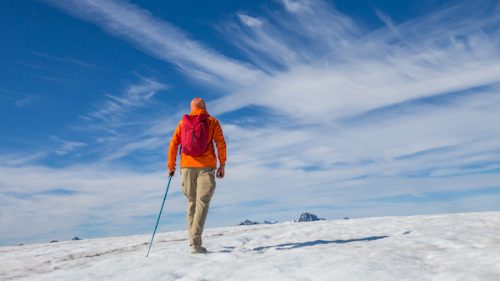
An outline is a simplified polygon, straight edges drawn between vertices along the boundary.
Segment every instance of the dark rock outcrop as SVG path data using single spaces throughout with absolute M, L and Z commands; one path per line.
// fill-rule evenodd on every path
M 298 222 L 308 222 L 313 221 L 324 220 L 323 218 L 319 218 L 314 214 L 306 212 L 304 213 L 302 213 L 297 221 Z
M 251 221 L 247 219 L 247 220 L 244 221 L 239 224 L 240 225 L 256 225 L 260 223 L 253 221 Z

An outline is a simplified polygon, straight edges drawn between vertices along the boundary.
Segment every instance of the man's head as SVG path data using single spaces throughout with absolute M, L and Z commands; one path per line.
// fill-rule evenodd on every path
M 195 98 L 191 101 L 190 106 L 192 111 L 198 108 L 205 109 L 206 109 L 206 105 L 204 100 L 203 99 L 196 97 L 198 98 Z

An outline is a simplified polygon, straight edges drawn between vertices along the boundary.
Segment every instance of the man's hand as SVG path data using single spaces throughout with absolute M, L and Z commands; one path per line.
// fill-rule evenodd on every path
M 173 177 L 175 173 L 175 169 L 169 169 L 168 172 L 168 176 Z
M 223 165 L 221 166 L 217 169 L 216 176 L 218 178 L 223 178 L 225 174 L 225 168 L 224 170 L 225 166 Z

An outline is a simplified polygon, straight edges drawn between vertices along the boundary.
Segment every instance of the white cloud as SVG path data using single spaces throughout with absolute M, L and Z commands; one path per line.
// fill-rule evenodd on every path
M 50 54 L 34 51 L 33 54 L 41 58 L 55 62 L 59 63 L 76 65 L 77 66 L 89 68 L 95 68 L 95 66 L 89 63 L 70 57 L 58 57 Z
M 258 83 L 241 89 L 239 94 L 221 97 L 221 103 L 226 104 L 229 110 L 233 110 L 232 103 L 239 107 L 252 104 L 267 107 L 290 116 L 296 122 L 314 123 L 318 120 L 331 121 L 354 116 L 365 112 L 415 99 L 468 89 L 500 81 L 500 55 L 498 51 L 499 42 L 492 32 L 485 34 L 482 30 L 500 21 L 498 14 L 469 13 L 469 18 L 451 22 L 446 20 L 464 12 L 465 7 L 453 7 L 397 25 L 390 23 L 389 27 L 371 32 L 357 25 L 350 19 L 320 2 L 313 4 L 307 2 L 308 8 L 296 16 L 273 14 L 274 25 L 268 24 L 263 28 L 249 31 L 231 23 L 227 23 L 229 39 L 242 49 L 254 63 L 270 73 Z M 273 61 L 282 67 L 273 69 L 268 62 Z M 219 106 L 217 111 L 225 111 Z M 241 96 L 252 96 L 246 99 Z M 404 39 L 399 34 L 405 34 Z
M 30 165 L 47 156 L 47 152 L 39 152 L 30 154 L 26 153 L 21 154 L 11 153 L 4 153 L 0 154 L 0 162 L 1 162 L 3 166 L 10 167 Z
M 240 17 L 241 22 L 250 27 L 254 28 L 258 28 L 262 26 L 263 24 L 263 22 L 257 18 L 252 17 L 244 14 L 238 14 L 239 19 Z
M 31 93 L 29 93 L 18 91 L 14 91 L 6 89 L 0 89 L 0 98 L 7 100 L 13 103 L 16 107 L 20 108 L 24 108 L 32 106 L 35 102 L 37 102 L 39 98 L 35 95 Z
M 150 135 L 145 139 L 142 131 L 151 124 L 151 120 L 154 120 L 156 116 L 149 113 L 158 107 L 158 102 L 154 101 L 154 96 L 160 92 L 168 89 L 169 86 L 152 78 L 141 77 L 140 81 L 126 86 L 122 93 L 105 95 L 104 99 L 96 102 L 89 112 L 81 116 L 78 124 L 73 125 L 72 130 L 79 133 L 84 133 L 84 137 L 85 141 L 72 141 L 62 140 L 56 137 L 51 138 L 58 143 L 58 147 L 54 152 L 61 157 L 79 149 L 85 147 L 86 149 L 84 154 L 78 154 L 86 157 L 91 156 L 100 155 L 99 159 L 93 161 L 109 161 L 126 156 L 131 152 L 143 149 L 147 150 L 156 149 L 159 145 L 159 138 L 154 138 Z
M 122 145 L 108 152 L 108 154 L 104 156 L 102 160 L 109 161 L 122 158 L 129 155 L 133 152 L 140 151 L 156 151 L 156 148 L 161 147 L 166 145 L 168 141 L 163 137 L 152 137 L 150 136 L 146 138 L 137 138 Z M 163 156 L 162 154 L 158 156 Z
M 139 222 L 133 220 L 133 216 L 148 216 L 156 213 L 160 203 L 165 183 L 165 176 L 160 173 L 141 174 L 93 164 L 88 166 L 78 166 L 59 168 L 49 168 L 37 165 L 28 165 L 16 167 L 0 166 L 0 204 L 1 208 L 0 223 L 2 227 L 0 231 L 1 240 L 18 241 L 17 243 L 42 242 L 47 242 L 53 239 L 69 239 L 75 235 L 96 235 L 91 226 L 104 223 L 98 235 L 120 235 L 121 233 L 112 231 L 119 226 L 125 225 L 129 228 L 137 227 L 137 223 L 142 224 L 142 232 L 146 231 L 145 226 L 151 223 L 143 220 Z M 178 198 L 169 202 L 168 211 L 179 208 Z M 57 194 L 57 190 L 69 190 L 67 194 Z M 179 190 L 172 187 L 171 194 Z
M 51 4 L 62 8 L 72 14 L 96 24 L 105 30 L 128 41 L 149 54 L 178 66 L 191 77 L 225 88 L 231 88 L 231 86 L 244 84 L 249 81 L 256 81 L 259 74 L 246 64 L 229 59 L 198 42 L 190 39 L 186 34 L 174 26 L 153 16 L 147 11 L 135 5 L 122 1 L 106 1 L 78 0 L 64 1 L 46 0 Z
M 31 95 L 24 97 L 20 99 L 16 100 L 15 104 L 17 107 L 24 108 L 30 106 L 35 102 L 37 98 L 35 96 Z
M 287 10 L 290 12 L 297 12 L 306 8 L 307 6 L 307 1 L 288 0 L 283 0 L 282 2 Z
M 55 152 L 57 155 L 62 156 L 66 155 L 74 151 L 79 148 L 81 148 L 87 146 L 87 144 L 82 142 L 65 140 L 59 138 L 59 137 L 55 136 L 51 136 L 51 139 L 57 142 L 58 146 Z
M 97 119 L 107 121 L 111 119 L 125 115 L 129 111 L 135 108 L 138 108 L 145 105 L 157 92 L 168 88 L 168 86 L 153 79 L 143 77 L 140 83 L 128 86 L 127 88 L 121 96 L 111 95 L 107 95 L 107 100 L 99 105 L 97 109 L 83 117 L 84 119 L 89 120 Z

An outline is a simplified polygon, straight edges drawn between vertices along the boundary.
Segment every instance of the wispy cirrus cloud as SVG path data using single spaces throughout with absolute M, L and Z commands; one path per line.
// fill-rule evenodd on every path
M 0 89 L 0 98 L 3 99 L 7 100 L 14 105 L 19 108 L 24 108 L 29 107 L 35 104 L 39 99 L 35 94 L 31 93 L 17 91 L 13 91 L 8 89 Z
M 499 42 L 497 38 L 499 17 L 497 13 L 491 13 L 491 3 L 470 13 L 466 4 L 452 6 L 400 24 L 389 24 L 390 19 L 385 16 L 386 27 L 372 30 L 359 26 L 346 16 L 332 9 L 322 2 L 284 1 L 287 13 L 274 13 L 266 23 L 258 26 L 252 25 L 246 21 L 226 23 L 221 29 L 231 41 L 243 50 L 254 64 L 270 71 L 269 62 L 274 60 L 275 71 L 271 71 L 259 84 L 241 89 L 241 95 L 229 95 L 216 102 L 218 111 L 222 111 L 232 103 L 242 107 L 242 96 L 253 96 L 246 103 L 270 108 L 294 118 L 296 122 L 315 122 L 326 118 L 330 121 L 352 117 L 365 112 L 408 101 L 491 84 L 499 82 L 500 65 Z M 466 13 L 467 19 L 450 21 Z M 254 93 L 263 93 L 256 97 Z
M 79 76 L 67 71 L 67 69 L 62 68 L 59 66 L 52 65 L 45 62 L 18 61 L 17 60 L 17 65 L 18 64 L 22 66 L 31 70 L 30 74 L 41 79 L 48 81 L 61 83 L 80 84 L 89 84 L 90 81 L 86 80 Z
M 160 137 L 149 135 L 145 137 L 143 131 L 150 126 L 156 116 L 149 113 L 159 105 L 153 98 L 160 92 L 168 90 L 170 86 L 159 81 L 153 78 L 141 77 L 140 81 L 127 85 L 121 94 L 109 94 L 105 95 L 105 99 L 97 102 L 92 110 L 86 114 L 79 117 L 84 124 L 76 127 L 79 131 L 87 132 L 93 139 L 93 143 L 92 147 L 94 152 L 100 155 L 99 160 L 107 162 L 127 156 L 132 152 L 140 150 L 150 150 L 155 149 L 160 146 Z
M 76 150 L 77 149 L 87 146 L 87 144 L 82 142 L 76 141 L 63 140 L 56 136 L 51 136 L 51 139 L 57 143 L 57 148 L 55 149 L 55 153 L 60 156 L 63 156 L 68 154 Z
M 498 9 L 492 1 L 486 1 L 471 13 L 466 3 L 455 4 L 400 24 L 389 24 L 390 18 L 377 11 L 388 27 L 374 30 L 361 26 L 323 1 L 282 1 L 283 10 L 274 12 L 266 19 L 239 13 L 236 22 L 229 22 L 221 25 L 221 32 L 247 54 L 251 63 L 236 61 L 190 38 L 183 32 L 169 23 L 152 16 L 149 12 L 125 1 L 120 2 L 70 1 L 63 2 L 47 1 L 97 25 L 114 35 L 131 42 L 148 53 L 178 66 L 193 78 L 200 78 L 211 84 L 223 80 L 231 86 L 221 99 L 214 101 L 214 111 L 219 114 L 252 105 L 264 106 L 288 115 L 298 120 L 309 120 L 313 122 L 322 116 L 328 115 L 335 119 L 353 116 L 364 112 L 414 99 L 422 98 L 498 82 L 499 65 L 498 40 L 493 34 L 498 31 L 499 15 L 490 11 Z
M 33 54 L 41 58 L 59 63 L 67 64 L 71 64 L 77 66 L 89 68 L 95 68 L 95 65 L 72 57 L 60 57 L 53 55 L 45 53 L 34 51 Z
M 29 95 L 29 96 L 24 97 L 15 101 L 15 105 L 20 108 L 25 108 L 32 105 L 36 102 L 37 98 L 33 95 Z
M 132 110 L 143 106 L 159 91 L 168 89 L 168 86 L 154 79 L 148 78 L 142 78 L 140 82 L 135 84 L 129 85 L 124 91 L 122 95 L 112 95 L 110 94 L 106 95 L 106 100 L 98 105 L 95 110 L 82 117 L 84 119 L 89 121 L 96 120 L 104 121 L 112 124 L 114 119 L 121 118 L 128 112 Z
M 47 0 L 48 3 L 61 8 L 76 16 L 80 17 L 97 25 L 110 33 L 130 42 L 147 53 L 177 66 L 191 77 L 223 87 L 230 87 L 235 84 L 240 85 L 250 81 L 256 81 L 258 74 L 248 65 L 228 58 L 192 39 L 185 33 L 171 24 L 155 17 L 149 12 L 133 4 L 123 1 L 94 1 L 90 0 L 78 1 L 59 1 Z
M 47 156 L 47 152 L 40 152 L 28 154 L 26 153 L 21 154 L 17 153 L 8 153 L 4 152 L 0 154 L 0 160 L 1 162 L 3 167 L 15 167 L 28 166 L 33 164 L 37 162 L 41 159 Z

